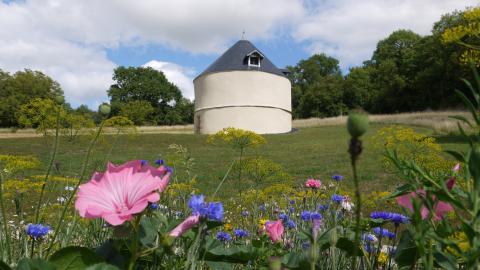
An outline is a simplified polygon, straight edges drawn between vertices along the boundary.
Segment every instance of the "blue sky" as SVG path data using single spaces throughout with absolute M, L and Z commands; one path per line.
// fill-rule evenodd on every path
M 444 14 L 478 4 L 478 0 L 250 0 L 135 0 L 86 0 L 78 1 L 56 0 L 33 0 L 11 1 L 0 0 L 0 69 L 13 72 L 27 68 L 42 71 L 60 83 L 68 101 L 75 107 L 83 103 L 93 108 L 108 100 L 106 91 L 112 82 L 112 70 L 119 65 L 134 66 L 150 66 L 164 72 L 167 78 L 178 86 L 186 97 L 193 99 L 193 78 L 240 38 L 244 29 L 246 39 L 250 40 L 279 68 L 295 64 L 315 53 L 325 53 L 338 59 L 344 72 L 370 58 L 377 42 L 397 29 L 410 29 L 422 35 L 429 34 L 433 24 Z

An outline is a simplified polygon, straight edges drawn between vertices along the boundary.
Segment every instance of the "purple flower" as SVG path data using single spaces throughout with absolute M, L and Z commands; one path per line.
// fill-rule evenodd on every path
M 157 210 L 159 207 L 160 206 L 156 203 L 151 203 L 150 205 L 150 209 L 155 210 Z
M 334 202 L 339 204 L 340 203 L 343 201 L 343 196 L 335 194 L 333 194 L 331 198 Z
M 303 221 L 307 221 L 311 219 L 311 212 L 304 210 L 303 212 L 302 210 L 301 217 Z
M 291 214 L 294 213 L 295 209 L 292 207 L 288 209 L 290 210 L 289 211 Z
M 38 224 L 28 224 L 27 227 L 26 232 L 31 238 L 36 239 L 41 238 L 48 234 L 49 230 L 50 232 L 50 227 L 46 225 Z
M 308 249 L 310 246 L 311 245 L 310 242 L 306 241 L 304 242 L 302 242 L 301 247 L 302 245 L 302 249 Z
M 280 213 L 282 214 L 279 214 L 279 219 L 285 222 L 288 220 L 288 216 L 284 213 Z
M 266 208 L 264 204 L 261 204 L 259 207 L 260 211 L 265 212 L 266 210 Z
M 344 178 L 342 175 L 336 174 L 332 176 L 332 179 L 338 182 L 339 181 L 343 180 Z
M 292 205 L 296 204 L 295 203 L 295 200 L 291 200 L 288 202 Z
M 229 233 L 221 231 L 222 232 L 218 232 L 216 236 L 217 240 L 219 240 L 225 242 L 231 241 L 232 239 L 231 235 Z
M 374 235 L 367 233 L 366 233 L 362 235 L 361 239 L 364 241 L 372 242 L 376 241 L 376 237 Z
M 242 229 L 236 229 L 235 228 L 234 233 L 237 238 L 243 238 L 248 236 L 249 235 L 248 232 Z
M 164 163 L 165 162 L 161 159 L 159 159 L 155 161 L 155 164 L 158 165 L 163 165 Z
M 312 212 L 310 216 L 311 219 L 314 220 L 321 220 L 323 217 L 320 213 L 316 212 Z
M 296 225 L 294 221 L 292 220 L 288 220 L 286 223 L 286 227 L 290 229 L 292 229 L 296 228 Z
M 210 202 L 208 205 L 208 210 L 207 215 L 209 220 L 218 221 L 222 221 L 223 219 L 224 212 L 223 205 L 221 202 Z
M 244 209 L 241 213 L 242 216 L 245 217 L 249 216 L 249 211 L 245 210 Z
M 395 237 L 395 233 L 391 232 L 387 229 L 378 227 L 375 227 L 373 230 L 376 235 L 382 237 L 386 237 L 390 239 L 394 239 Z
M 146 160 L 141 160 L 141 166 L 144 166 L 148 164 L 148 161 Z
M 204 203 L 205 196 L 203 195 L 192 195 L 189 201 L 188 202 L 188 206 L 192 211 L 195 214 L 202 214 L 201 212 L 205 209 L 206 205 L 205 201 Z
M 397 213 L 382 211 L 375 211 L 371 213 L 370 217 L 373 219 L 382 219 L 386 221 L 391 221 L 397 226 L 402 223 L 407 223 L 409 222 L 409 218 L 403 215 Z
M 319 205 L 318 209 L 321 211 L 324 211 L 328 209 L 328 205 Z

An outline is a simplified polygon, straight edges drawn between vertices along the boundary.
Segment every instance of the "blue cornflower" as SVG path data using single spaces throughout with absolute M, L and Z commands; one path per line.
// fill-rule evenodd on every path
M 320 211 L 324 211 L 328 209 L 328 205 L 319 205 L 318 208 Z
M 266 210 L 266 208 L 264 204 L 261 204 L 259 207 L 260 211 L 265 212 Z
M 361 239 L 364 241 L 373 242 L 377 240 L 375 236 L 371 234 L 367 233 L 366 233 L 362 235 Z
M 204 202 L 205 196 L 203 195 L 192 195 L 189 201 L 188 202 L 188 207 L 191 209 L 194 214 L 199 214 L 197 213 L 203 214 L 200 212 L 206 212 L 202 210 L 206 207 L 206 203 Z
M 166 166 L 166 171 L 170 173 L 173 173 L 173 168 Z
M 280 213 L 279 215 L 279 219 L 285 222 L 286 221 L 288 220 L 288 216 L 284 213 Z
M 373 250 L 371 246 L 369 245 L 371 244 L 366 243 L 368 244 L 364 244 L 364 248 L 367 253 L 369 253 L 373 252 Z
M 41 238 L 48 234 L 48 233 L 50 230 L 50 226 L 46 225 L 38 224 L 28 224 L 27 226 L 26 233 L 32 238 L 36 239 Z
M 344 178 L 342 175 L 336 174 L 332 176 L 332 179 L 338 182 L 338 181 L 342 181 Z
M 222 232 L 218 232 L 216 236 L 217 239 L 224 242 L 231 241 L 232 239 L 231 235 L 229 233 L 221 231 Z
M 290 229 L 292 229 L 296 228 L 296 225 L 294 221 L 292 220 L 288 220 L 286 223 L 286 227 Z
M 159 205 L 156 203 L 151 203 L 149 207 L 151 208 L 149 209 L 156 210 L 159 208 Z
M 382 237 L 386 237 L 390 239 L 396 238 L 395 237 L 395 233 L 391 232 L 387 229 L 378 227 L 375 227 L 373 230 L 375 234 Z
M 398 213 L 389 212 L 383 211 L 375 211 L 371 213 L 370 217 L 373 219 L 382 219 L 387 221 L 391 221 L 397 226 L 402 223 L 407 223 L 409 222 L 409 218 L 405 216 Z
M 311 219 L 311 212 L 304 210 L 303 212 L 302 210 L 301 217 L 303 221 L 307 221 Z
M 294 213 L 295 209 L 292 207 L 288 209 L 290 210 L 289 211 L 291 214 Z
M 249 211 L 245 210 L 244 209 L 241 213 L 242 216 L 245 217 L 249 216 Z
M 237 238 L 243 238 L 248 236 L 249 235 L 248 232 L 242 229 L 236 229 L 235 228 L 234 233 Z
M 141 160 L 141 166 L 144 166 L 148 164 L 148 161 L 146 160 Z
M 224 211 L 223 204 L 220 202 L 210 202 L 208 205 L 208 218 L 209 220 L 218 221 L 222 221 L 223 219 Z
M 306 242 L 302 242 L 301 247 L 302 245 L 302 249 L 308 249 L 310 246 L 311 245 L 310 242 L 304 241 Z
M 310 218 L 313 220 L 321 220 L 323 217 L 320 213 L 316 212 L 312 212 Z
M 292 205 L 296 204 L 295 203 L 295 200 L 291 200 L 288 202 Z
M 341 203 L 343 200 L 343 196 L 335 194 L 333 194 L 331 198 L 333 202 L 334 201 L 336 203 Z
M 158 165 L 163 165 L 164 164 L 164 160 L 160 159 L 159 159 L 155 161 L 155 164 Z

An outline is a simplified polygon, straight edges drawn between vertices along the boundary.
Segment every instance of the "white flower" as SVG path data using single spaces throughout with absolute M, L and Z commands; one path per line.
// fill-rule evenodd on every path
M 63 197 L 58 197 L 57 200 L 59 203 L 63 203 L 67 200 Z
M 341 205 L 342 209 L 343 209 L 348 212 L 351 212 L 353 207 L 354 207 L 354 204 L 348 201 L 344 201 L 346 200 L 342 201 Z
M 66 186 L 65 189 L 67 191 L 73 191 L 75 188 L 71 186 Z

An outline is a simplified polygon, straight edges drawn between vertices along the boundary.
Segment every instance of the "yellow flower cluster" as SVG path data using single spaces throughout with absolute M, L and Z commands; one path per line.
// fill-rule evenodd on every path
M 195 179 L 189 180 L 191 181 L 180 183 L 173 183 L 169 184 L 166 191 L 169 197 L 180 197 L 185 198 L 190 195 L 193 194 L 198 193 L 198 189 L 196 187 L 195 189 L 196 182 L 197 183 Z
M 476 7 L 474 8 L 470 8 L 463 12 L 463 19 L 464 23 L 460 25 L 446 29 L 442 35 L 442 40 L 446 43 L 450 43 L 454 42 L 463 45 L 465 48 L 460 57 L 460 61 L 466 64 L 471 62 L 476 63 L 477 66 L 480 65 L 480 20 L 480 7 Z M 472 45 L 472 39 L 474 40 L 473 43 Z M 469 41 L 465 41 L 466 38 Z
M 267 143 L 264 137 L 254 132 L 246 130 L 234 128 L 232 127 L 228 127 L 214 134 L 209 136 L 207 140 L 208 143 L 213 143 L 218 140 L 222 141 L 226 143 L 232 147 L 238 149 L 242 149 L 248 147 L 257 147 L 261 145 Z
M 451 237 L 449 237 L 449 240 L 455 241 L 458 247 L 462 252 L 466 252 L 467 251 L 471 248 L 469 242 L 469 240 L 467 236 L 464 232 L 457 232 Z M 447 251 L 453 255 L 458 257 L 459 255 L 459 253 L 455 249 L 451 247 L 447 247 Z
M 411 160 L 428 171 L 434 173 L 449 173 L 454 164 L 454 162 L 447 160 L 443 155 L 441 146 L 436 143 L 435 139 L 416 132 L 411 128 L 400 126 L 389 126 L 379 130 L 372 140 L 375 142 L 374 147 L 381 149 L 384 149 L 396 152 L 401 159 Z M 391 167 L 390 161 L 386 158 L 382 159 L 387 168 Z
M 9 173 L 14 173 L 18 171 L 22 171 L 24 170 L 36 168 L 40 166 L 40 162 L 36 157 L 32 156 L 24 156 L 4 155 L 0 155 L 0 168 L 4 169 L 5 170 Z

